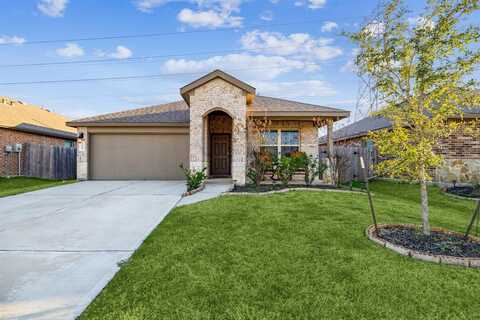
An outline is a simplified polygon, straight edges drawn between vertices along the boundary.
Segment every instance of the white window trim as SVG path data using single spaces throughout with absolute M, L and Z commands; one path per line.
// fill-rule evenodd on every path
M 270 131 L 277 131 L 277 142 L 275 145 L 269 144 L 261 144 L 261 147 L 276 147 L 277 149 L 277 157 L 281 159 L 282 153 L 282 147 L 298 147 L 299 152 L 300 151 L 301 141 L 301 130 L 296 128 L 291 128 L 293 129 L 277 129 L 267 130 Z M 298 134 L 298 144 L 282 144 L 281 137 L 281 133 L 282 131 L 287 132 L 292 131 L 296 131 Z

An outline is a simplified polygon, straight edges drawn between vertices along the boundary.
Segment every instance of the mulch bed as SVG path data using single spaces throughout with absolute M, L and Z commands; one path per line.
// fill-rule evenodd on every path
M 445 190 L 448 193 L 458 196 L 472 198 L 479 198 L 480 200 L 480 188 L 476 187 L 477 188 L 470 186 L 466 186 L 458 187 L 460 186 L 456 186 L 454 187 L 450 187 Z
M 471 239 L 465 240 L 461 234 L 438 231 L 433 230 L 429 236 L 424 235 L 419 229 L 403 226 L 386 226 L 379 229 L 379 237 L 393 244 L 412 250 L 427 254 L 449 256 L 467 258 L 480 258 L 480 243 Z
M 332 189 L 337 190 L 342 188 L 337 187 L 329 185 L 317 185 L 307 186 L 304 184 L 297 184 L 289 185 L 285 187 L 279 184 L 274 185 L 270 184 L 264 184 L 266 185 L 261 185 L 256 188 L 254 185 L 249 185 L 241 186 L 235 185 L 234 189 L 230 192 L 249 193 L 258 193 L 274 191 L 296 188 L 322 189 Z

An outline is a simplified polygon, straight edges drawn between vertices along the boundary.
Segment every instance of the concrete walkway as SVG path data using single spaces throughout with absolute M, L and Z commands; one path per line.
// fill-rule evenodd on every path
M 200 192 L 194 194 L 190 196 L 182 198 L 178 204 L 178 206 L 187 205 L 214 198 L 219 196 L 223 193 L 229 191 L 233 188 L 233 183 L 231 179 L 211 179 L 206 182 L 205 189 Z
M 79 315 L 109 281 L 119 269 L 118 263 L 129 258 L 151 232 L 176 205 L 185 205 L 213 198 L 232 188 L 231 180 L 210 180 L 203 191 L 182 199 L 181 195 L 185 190 L 185 183 L 181 181 L 90 181 L 57 187 L 0 199 L 0 319 L 33 319 L 38 320 L 73 319 Z
M 79 314 L 108 282 L 118 270 L 117 263 L 130 257 L 148 235 L 178 202 L 185 189 L 184 181 L 88 181 L 38 191 L 0 199 L 0 319 L 72 319 Z

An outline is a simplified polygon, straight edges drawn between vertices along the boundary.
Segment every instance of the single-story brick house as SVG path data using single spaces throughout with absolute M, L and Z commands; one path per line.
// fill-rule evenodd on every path
M 269 140 L 264 147 L 280 155 L 297 150 L 303 151 L 314 156 L 318 156 L 318 129 L 314 124 L 323 118 L 331 130 L 333 122 L 348 117 L 350 112 L 344 110 L 263 96 L 257 96 L 255 88 L 244 82 L 220 70 L 216 70 L 179 89 L 183 100 L 156 106 L 96 116 L 73 121 L 67 124 L 79 129 L 77 168 L 77 179 L 184 179 L 183 175 L 178 166 L 182 163 L 196 170 L 206 167 L 209 177 L 231 177 L 237 185 L 245 184 L 249 156 L 247 151 L 249 142 L 259 140 L 252 127 L 254 117 L 271 120 Z
M 434 181 L 444 183 L 450 183 L 453 181 L 464 183 L 480 183 L 480 140 L 471 136 L 463 134 L 460 132 L 445 139 L 437 146 L 435 151 L 444 157 L 444 165 L 435 169 L 432 175 Z M 391 123 L 388 119 L 378 116 L 369 116 L 339 129 L 334 131 L 332 135 L 334 144 L 339 145 L 360 145 L 367 140 L 367 136 L 370 132 L 392 127 Z M 480 108 L 464 109 L 463 121 L 469 121 L 480 118 Z M 322 136 L 319 141 L 319 146 L 325 146 L 327 142 L 327 136 Z M 452 118 L 451 121 L 460 121 L 456 118 Z
M 22 158 L 21 146 L 26 143 L 36 144 L 66 146 L 74 147 L 77 137 L 77 133 L 75 128 L 66 126 L 67 118 L 63 116 L 40 107 L 28 104 L 5 97 L 0 97 L 0 176 L 16 176 L 22 174 L 19 169 L 19 162 Z

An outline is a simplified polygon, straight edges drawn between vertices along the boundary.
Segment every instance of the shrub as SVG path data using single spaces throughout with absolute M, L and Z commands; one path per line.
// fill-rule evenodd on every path
M 247 171 L 247 176 L 252 182 L 255 185 L 256 189 L 264 178 L 265 173 L 267 169 L 271 167 L 272 163 L 272 159 L 270 154 L 266 152 L 258 151 L 252 151 L 253 159 Z
M 192 170 L 184 167 L 183 162 L 179 167 L 181 168 L 186 178 L 187 182 L 187 191 L 191 191 L 196 189 L 200 187 L 207 177 L 205 172 L 206 168 L 201 169 L 203 170 Z
M 277 162 L 275 168 L 275 172 L 277 176 L 281 181 L 283 186 L 286 187 L 291 180 L 292 180 L 295 173 L 301 166 L 300 158 L 295 158 L 287 156 L 282 156 Z

